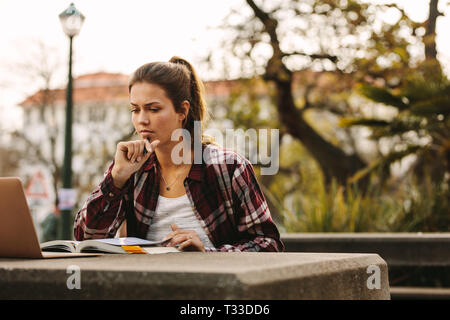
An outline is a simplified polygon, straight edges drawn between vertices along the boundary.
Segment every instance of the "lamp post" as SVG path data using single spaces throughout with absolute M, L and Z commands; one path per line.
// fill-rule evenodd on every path
M 66 93 L 65 145 L 63 168 L 62 177 L 63 175 L 63 189 L 65 194 L 69 194 L 69 198 L 71 193 L 70 191 L 72 187 L 72 119 L 73 115 L 72 76 L 72 45 L 73 39 L 80 31 L 85 18 L 83 14 L 76 9 L 72 2 L 69 7 L 60 14 L 59 17 L 64 33 L 69 37 L 69 60 L 68 83 Z M 69 200 L 69 205 L 65 204 L 60 206 L 62 219 L 61 236 L 62 239 L 72 239 L 71 222 L 71 212 L 73 208 L 70 204 L 73 201 Z M 60 199 L 61 202 L 61 195 L 57 195 Z

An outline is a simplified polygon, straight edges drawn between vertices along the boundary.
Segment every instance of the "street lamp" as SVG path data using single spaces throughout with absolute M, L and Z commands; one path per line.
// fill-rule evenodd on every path
M 64 32 L 69 38 L 70 43 L 69 50 L 69 60 L 68 83 L 66 93 L 66 112 L 65 135 L 65 146 L 63 168 L 63 188 L 66 192 L 71 190 L 72 184 L 72 125 L 73 109 L 72 82 L 72 43 L 73 39 L 80 31 L 85 18 L 83 14 L 75 8 L 74 4 L 72 2 L 69 7 L 60 14 L 59 17 Z M 73 208 L 70 205 L 71 201 L 70 200 L 68 205 L 60 206 L 61 211 L 62 223 L 61 233 L 62 239 L 72 239 L 71 220 L 71 212 Z

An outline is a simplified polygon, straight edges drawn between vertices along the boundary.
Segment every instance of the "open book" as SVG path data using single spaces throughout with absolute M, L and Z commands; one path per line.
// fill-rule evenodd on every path
M 156 253 L 181 252 L 179 250 L 173 247 L 164 247 L 162 245 L 170 240 L 170 239 L 163 241 L 151 241 L 133 237 L 126 237 L 124 238 L 118 238 L 96 239 L 80 241 L 60 240 L 49 241 L 40 244 L 42 251 L 62 252 L 85 253 L 147 253 L 151 254 Z

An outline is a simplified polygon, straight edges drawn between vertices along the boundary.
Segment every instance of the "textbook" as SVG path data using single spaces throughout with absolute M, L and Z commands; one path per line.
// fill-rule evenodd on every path
M 170 240 L 170 239 L 163 241 L 153 241 L 132 237 L 125 237 L 123 238 L 94 239 L 81 241 L 59 240 L 50 241 L 42 243 L 40 245 L 42 251 L 62 252 L 83 253 L 143 253 L 154 254 L 158 253 L 181 252 L 174 247 L 164 247 L 163 244 Z

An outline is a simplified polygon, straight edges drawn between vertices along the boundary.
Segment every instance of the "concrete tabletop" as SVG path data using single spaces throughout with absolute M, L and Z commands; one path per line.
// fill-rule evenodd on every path
M 387 264 L 378 254 L 306 253 L 213 253 L 183 252 L 147 255 L 132 254 L 124 255 L 105 255 L 96 257 L 61 259 L 12 259 L 0 258 L 0 299 L 183 299 L 385 299 L 390 299 Z

